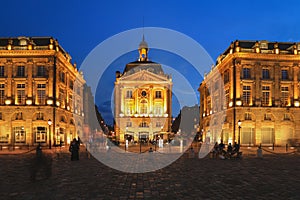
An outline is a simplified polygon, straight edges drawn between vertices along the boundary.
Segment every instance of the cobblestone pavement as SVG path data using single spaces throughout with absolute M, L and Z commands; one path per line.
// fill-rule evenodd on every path
M 0 199 L 300 199 L 300 154 L 277 155 L 273 154 L 268 154 L 261 158 L 257 158 L 254 156 L 245 156 L 241 159 L 222 160 L 210 158 L 198 159 L 197 156 L 190 158 L 186 153 L 170 166 L 154 172 L 136 174 L 119 172 L 104 165 L 92 157 L 89 159 L 86 152 L 80 152 L 80 161 L 70 161 L 70 156 L 68 152 L 62 152 L 58 155 L 45 149 L 44 154 L 52 155 L 52 176 L 48 179 L 43 171 L 37 172 L 35 181 L 30 179 L 30 169 L 36 167 L 45 168 L 42 166 L 34 166 L 34 152 L 15 155 L 10 154 L 6 155 L 0 154 L 0 190 L 1 194 Z

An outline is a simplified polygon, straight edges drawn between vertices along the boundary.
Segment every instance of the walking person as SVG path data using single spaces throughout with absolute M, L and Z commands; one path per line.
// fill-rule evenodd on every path
M 76 141 L 75 137 L 70 145 L 69 150 L 71 153 L 71 161 L 78 160 L 79 160 L 79 146 L 77 140 Z

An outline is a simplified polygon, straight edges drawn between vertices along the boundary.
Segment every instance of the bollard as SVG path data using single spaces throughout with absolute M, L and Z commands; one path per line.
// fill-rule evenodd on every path
M 263 157 L 262 152 L 261 146 L 259 146 L 257 150 L 257 156 L 258 158 L 262 158 Z

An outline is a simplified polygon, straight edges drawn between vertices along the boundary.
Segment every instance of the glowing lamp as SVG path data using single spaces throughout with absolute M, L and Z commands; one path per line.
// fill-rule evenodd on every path
M 31 105 L 32 104 L 32 100 L 31 99 L 27 99 L 26 102 L 27 105 Z
M 299 107 L 300 103 L 299 105 L 299 101 L 295 101 L 294 104 L 295 107 Z
M 5 104 L 8 105 L 12 104 L 11 103 L 11 101 L 12 100 L 9 99 L 5 100 Z
M 233 102 L 229 102 L 229 107 L 232 107 L 233 106 Z
M 236 101 L 236 105 L 239 106 L 243 105 L 242 104 L 242 102 L 243 101 L 240 100 Z

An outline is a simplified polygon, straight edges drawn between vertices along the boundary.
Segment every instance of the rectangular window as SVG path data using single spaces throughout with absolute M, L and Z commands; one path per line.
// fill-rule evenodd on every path
M 38 143 L 38 142 L 42 142 L 42 143 L 46 142 L 47 128 L 45 127 L 34 127 L 35 142 Z
M 262 72 L 262 78 L 265 79 L 270 79 L 270 76 L 269 69 L 263 69 Z
M 244 116 L 245 116 L 245 120 L 252 120 L 251 115 L 251 113 L 247 112 L 246 112 Z
M 288 71 L 286 70 L 281 70 L 281 79 L 284 80 L 288 80 Z
M 132 122 L 126 122 L 126 127 L 132 127 Z
M 65 105 L 65 101 L 66 97 L 65 94 L 65 90 L 61 88 L 59 90 L 59 100 L 62 107 L 66 106 Z
M 162 127 L 162 123 L 160 122 L 156 122 L 156 127 L 160 127 L 161 128 Z
M 264 120 L 271 120 L 271 114 L 267 113 L 265 114 L 264 115 Z
M 41 105 L 45 105 L 46 103 L 46 84 L 37 84 L 37 104 Z
M 226 89 L 225 92 L 225 101 L 226 109 L 228 107 L 230 98 L 229 93 L 229 89 Z
M 162 96 L 161 91 L 156 91 L 155 94 L 155 98 L 162 98 Z
M 270 104 L 270 86 L 262 86 L 262 106 L 269 106 Z
M 243 103 L 244 105 L 248 105 L 250 104 L 251 94 L 251 86 L 243 86 Z
M 60 82 L 65 83 L 65 73 L 64 72 L 60 72 L 59 75 Z
M 36 115 L 36 120 L 44 120 L 44 114 L 40 112 L 39 111 Z
M 18 112 L 17 114 L 16 112 L 15 119 L 16 120 L 23 120 L 23 116 L 22 112 Z
M 224 84 L 228 83 L 230 81 L 230 77 L 229 70 L 226 70 L 224 73 Z
M 22 125 L 22 127 L 13 127 L 13 133 L 15 137 L 15 143 L 25 143 L 26 141 L 26 134 L 25 129 Z
M 0 66 L 0 77 L 4 77 L 5 75 L 5 70 L 4 66 Z
M 284 120 L 290 120 L 290 115 L 288 113 L 284 113 Z
M 18 66 L 17 69 L 17 77 L 25 77 L 25 67 L 23 66 Z
M 289 104 L 289 88 L 285 86 L 283 87 L 281 87 L 281 100 L 282 106 L 288 106 Z
M 130 90 L 126 91 L 126 98 L 132 98 L 132 92 L 133 91 Z
M 264 144 L 273 144 L 274 142 L 274 128 L 265 127 L 261 129 L 261 143 Z
M 17 104 L 22 105 L 26 104 L 25 103 L 25 84 L 17 84 Z
M 4 84 L 0 84 L 0 105 L 4 105 L 5 103 L 5 85 Z
M 74 86 L 74 82 L 75 81 L 71 80 L 69 82 L 69 88 L 73 90 Z
M 243 68 L 243 78 L 246 79 L 250 79 L 251 77 L 251 72 L 250 68 Z
M 46 77 L 46 67 L 44 66 L 37 66 L 37 77 Z
M 0 143 L 8 143 L 9 139 L 9 133 L 8 135 L 6 129 L 5 131 L 5 126 L 0 126 Z
M 73 95 L 69 95 L 69 105 L 71 110 L 73 110 Z

